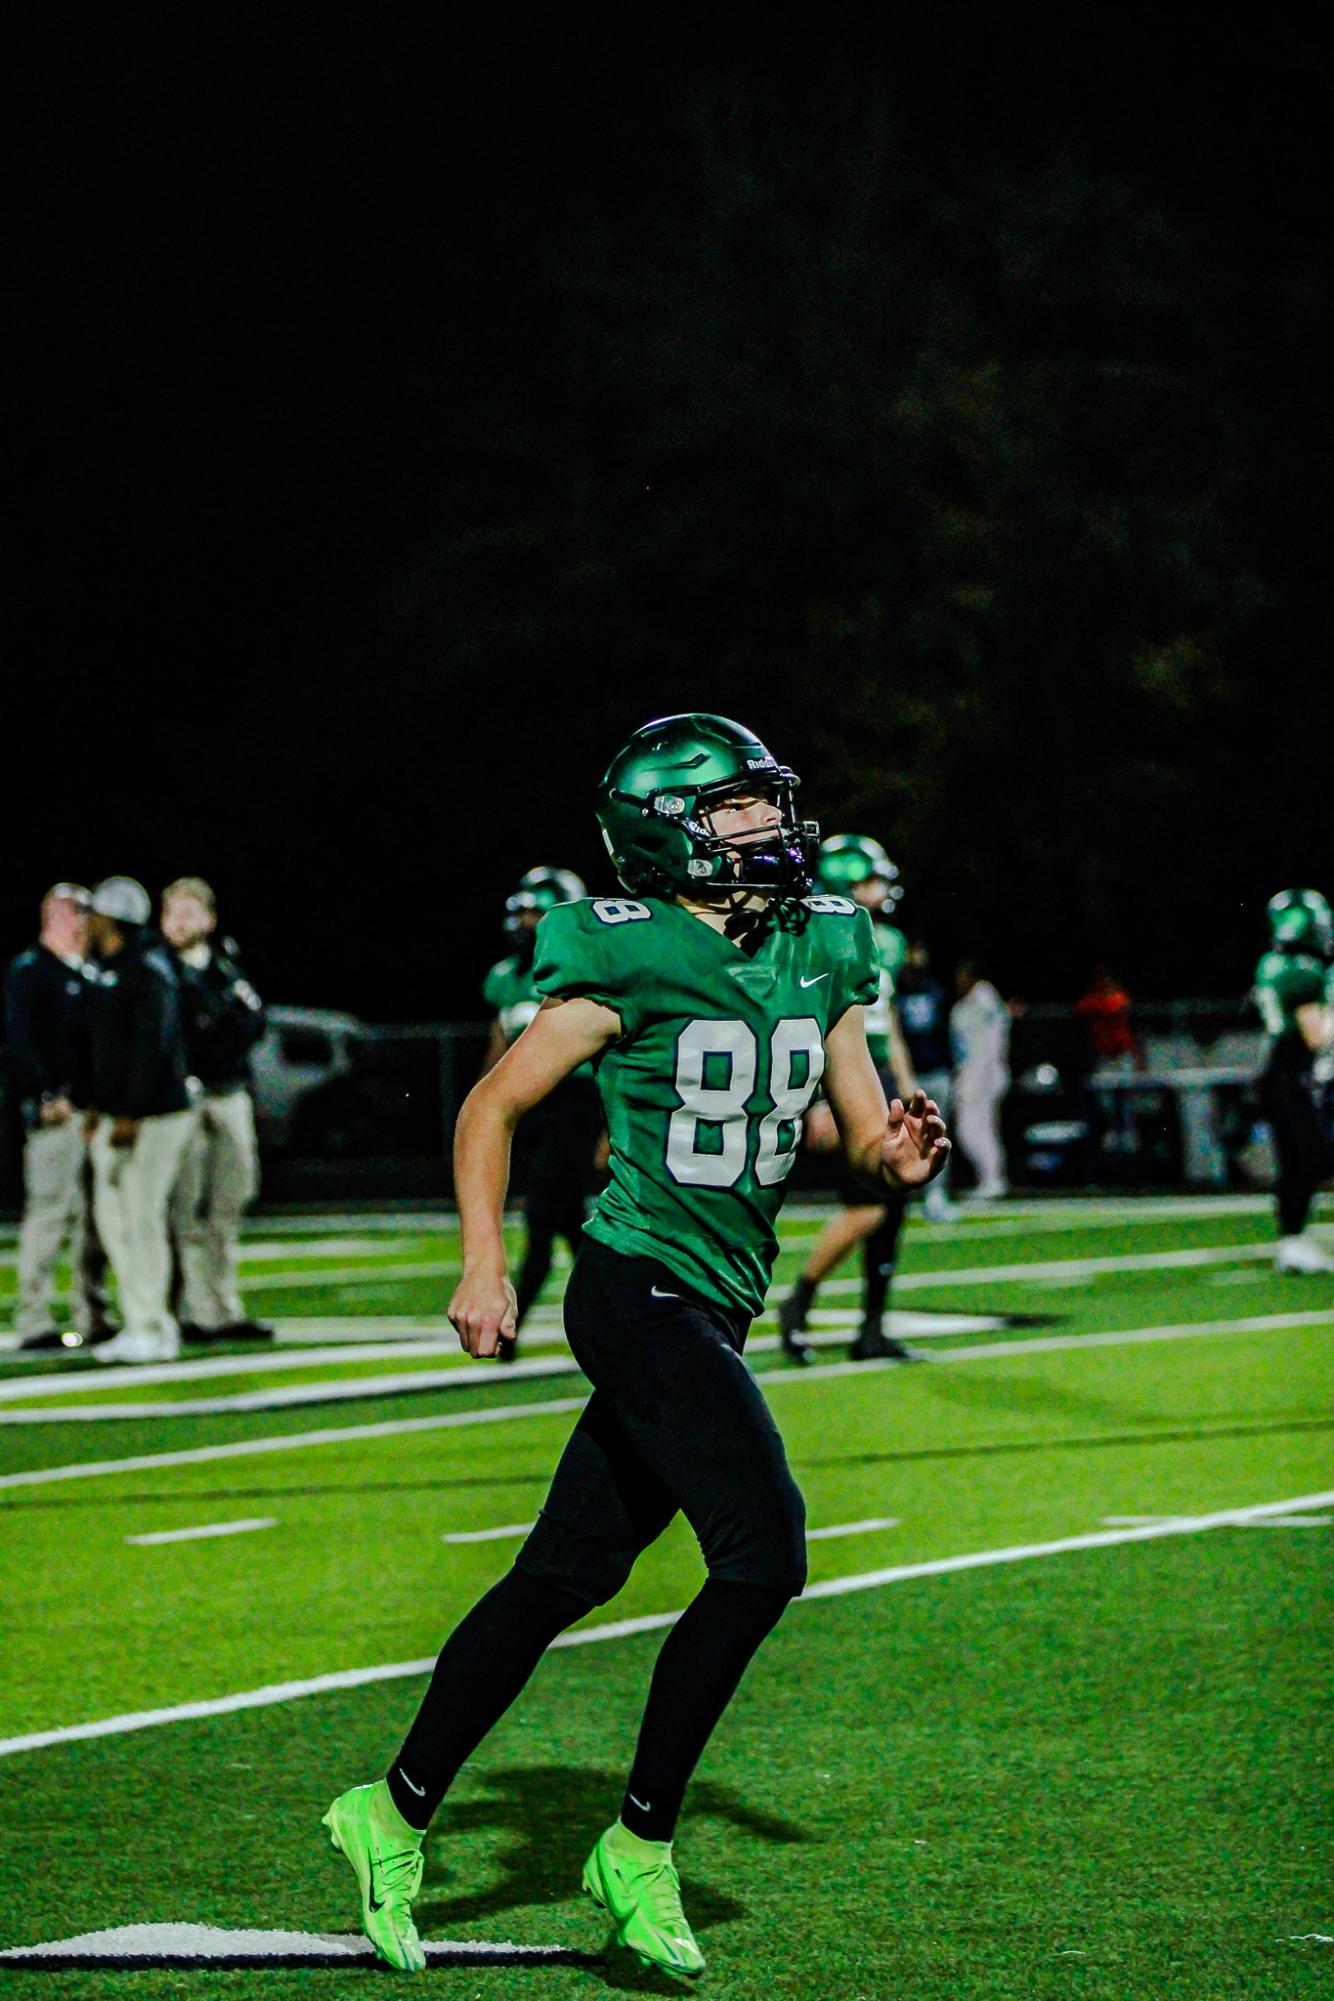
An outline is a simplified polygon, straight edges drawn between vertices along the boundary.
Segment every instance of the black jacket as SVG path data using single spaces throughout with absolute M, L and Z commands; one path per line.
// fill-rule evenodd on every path
M 146 929 L 138 938 L 129 938 L 119 955 L 94 965 L 88 1012 L 88 1066 L 85 1102 L 107 1116 L 138 1118 L 166 1115 L 188 1108 L 186 1081 L 188 1063 L 181 994 L 173 954 L 155 931 Z
M 176 954 L 176 965 L 181 984 L 190 1072 L 210 1091 L 224 1091 L 247 1085 L 250 1077 L 249 1052 L 265 1031 L 265 1013 L 262 1001 L 242 973 L 235 943 L 229 938 L 212 947 L 205 965 L 196 968 Z
M 4 1021 L 6 1042 L 15 1089 L 26 1124 L 35 1124 L 43 1098 L 74 1094 L 90 988 L 90 972 L 81 964 L 71 965 L 38 942 L 16 957 L 9 966 L 4 985 Z

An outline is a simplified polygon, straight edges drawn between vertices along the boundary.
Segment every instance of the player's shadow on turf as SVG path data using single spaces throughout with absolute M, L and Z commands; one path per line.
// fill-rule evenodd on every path
M 614 1773 L 557 1765 L 490 1770 L 486 1775 L 487 1796 L 450 1803 L 441 1819 L 441 1833 L 429 1848 L 427 1882 L 414 1914 L 427 1936 L 516 1909 L 566 1901 L 578 1893 L 582 1866 L 595 1837 L 615 1813 L 624 1783 Z M 686 1822 L 717 1817 L 764 1841 L 797 1844 L 809 1838 L 800 1825 L 752 1806 L 729 1787 L 703 1780 L 691 1787 L 685 1815 Z M 501 1876 L 484 1888 L 447 1894 L 454 1861 L 467 1837 L 498 1829 L 503 1836 L 490 1860 Z M 745 1905 L 692 1874 L 688 1894 L 690 1920 L 697 1932 L 746 1915 Z M 620 1953 L 606 1963 L 608 1983 L 635 1992 L 680 1991 Z M 435 1896 L 431 1877 L 444 1877 Z

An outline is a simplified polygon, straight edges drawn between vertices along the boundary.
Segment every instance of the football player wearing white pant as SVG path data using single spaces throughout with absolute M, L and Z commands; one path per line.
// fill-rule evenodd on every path
M 112 877 L 94 889 L 89 929 L 96 958 L 89 1013 L 89 1119 L 97 1223 L 116 1275 L 123 1325 L 118 1336 L 93 1350 L 100 1361 L 144 1363 L 172 1359 L 180 1350 L 179 1328 L 169 1306 L 170 1264 L 166 1208 L 191 1126 L 180 990 L 170 955 L 149 922 L 152 907 L 144 887 L 129 877 Z
M 962 962 L 955 973 L 959 997 L 950 1012 L 949 1029 L 955 1060 L 953 1104 L 954 1130 L 957 1145 L 971 1161 L 977 1177 L 975 1198 L 986 1200 L 1005 1196 L 1007 1187 L 998 1111 L 1009 1084 L 1009 1011 L 993 983 L 980 977 L 972 962 Z

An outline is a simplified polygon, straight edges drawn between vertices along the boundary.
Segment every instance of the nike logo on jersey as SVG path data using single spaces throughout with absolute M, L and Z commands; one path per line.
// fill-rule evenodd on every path
M 667 1299 L 678 1299 L 682 1296 L 672 1292 L 662 1290 L 655 1286 L 651 1288 L 651 1295 L 656 1298 Z
M 400 1767 L 400 1776 L 412 1792 L 418 1796 L 424 1798 L 426 1788 L 417 1786 Z
M 829 977 L 828 973 L 810 977 L 800 977 L 800 984 L 801 988 L 805 989 L 810 987 Z

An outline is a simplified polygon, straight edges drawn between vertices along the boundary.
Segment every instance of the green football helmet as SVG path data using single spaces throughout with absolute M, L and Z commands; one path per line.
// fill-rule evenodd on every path
M 794 772 L 778 762 L 753 732 L 722 716 L 694 713 L 658 719 L 636 731 L 616 756 L 603 779 L 596 810 L 603 837 L 620 881 L 629 894 L 661 896 L 738 889 L 792 903 L 811 890 L 818 826 L 795 818 L 794 796 L 800 781 Z M 761 837 L 728 842 L 715 833 L 708 821 L 713 808 L 742 793 L 761 794 L 779 805 L 781 824 Z
M 903 894 L 898 871 L 879 842 L 867 836 L 848 834 L 832 835 L 822 842 L 819 850 L 818 873 L 823 886 L 836 893 L 847 893 L 856 885 L 869 880 L 881 880 L 887 887 L 886 905 L 898 903 Z
M 536 913 L 540 916 L 557 905 L 585 899 L 588 893 L 583 881 L 575 872 L 562 868 L 540 866 L 526 871 L 517 890 L 506 899 L 504 928 L 506 937 L 514 944 L 531 937 L 532 927 L 523 922 L 524 913 Z
M 1308 889 L 1290 889 L 1278 893 L 1269 900 L 1268 913 L 1274 950 L 1309 953 L 1327 960 L 1334 959 L 1334 919 L 1329 902 L 1320 892 Z

